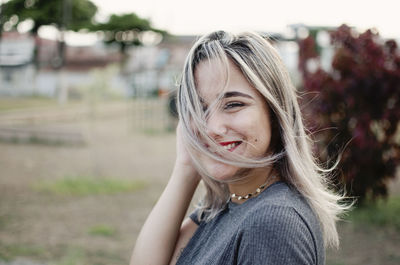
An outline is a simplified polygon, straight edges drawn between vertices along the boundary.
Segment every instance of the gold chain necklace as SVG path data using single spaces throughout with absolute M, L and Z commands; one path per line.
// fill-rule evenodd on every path
M 230 199 L 237 199 L 238 201 L 245 200 L 250 199 L 248 198 L 254 197 L 258 195 L 267 187 L 269 182 L 273 179 L 274 179 L 274 176 L 272 176 L 268 178 L 266 182 L 257 188 L 255 192 L 247 194 L 248 195 L 238 195 L 234 193 L 230 195 Z

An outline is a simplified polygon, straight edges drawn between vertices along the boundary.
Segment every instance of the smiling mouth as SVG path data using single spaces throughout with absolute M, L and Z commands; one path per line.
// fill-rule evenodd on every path
M 224 149 L 231 152 L 237 148 L 237 146 L 238 146 L 243 142 L 239 141 L 232 141 L 228 142 L 223 142 L 219 143 Z

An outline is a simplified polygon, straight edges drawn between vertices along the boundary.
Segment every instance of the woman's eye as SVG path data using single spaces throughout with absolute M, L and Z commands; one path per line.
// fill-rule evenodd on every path
M 230 109 L 239 107 L 243 107 L 244 105 L 244 103 L 238 102 L 230 102 L 226 104 L 225 103 L 224 109 Z

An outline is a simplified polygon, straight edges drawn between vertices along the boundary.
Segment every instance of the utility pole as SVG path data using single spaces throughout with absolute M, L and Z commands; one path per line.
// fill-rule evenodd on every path
M 0 43 L 2 39 L 3 27 L 5 21 L 4 20 L 3 22 L 4 18 L 2 15 L 3 4 L 3 0 L 0 0 Z
M 62 20 L 60 28 L 60 36 L 58 53 L 58 59 L 57 66 L 59 70 L 59 86 L 58 103 L 61 105 L 65 104 L 68 100 L 68 87 L 65 69 L 66 53 L 66 49 L 65 34 L 67 30 L 69 23 L 71 19 L 71 0 L 62 0 Z

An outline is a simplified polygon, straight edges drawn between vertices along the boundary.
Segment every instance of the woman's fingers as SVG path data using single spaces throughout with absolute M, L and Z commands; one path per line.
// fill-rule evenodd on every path
M 183 173 L 187 173 L 184 175 L 189 175 L 195 177 L 200 177 L 193 163 L 193 162 L 186 145 L 183 134 L 183 128 L 180 120 L 179 122 L 176 131 L 176 136 L 177 146 L 176 144 L 177 151 L 177 155 L 175 165 L 175 169 L 181 170 L 182 172 Z

